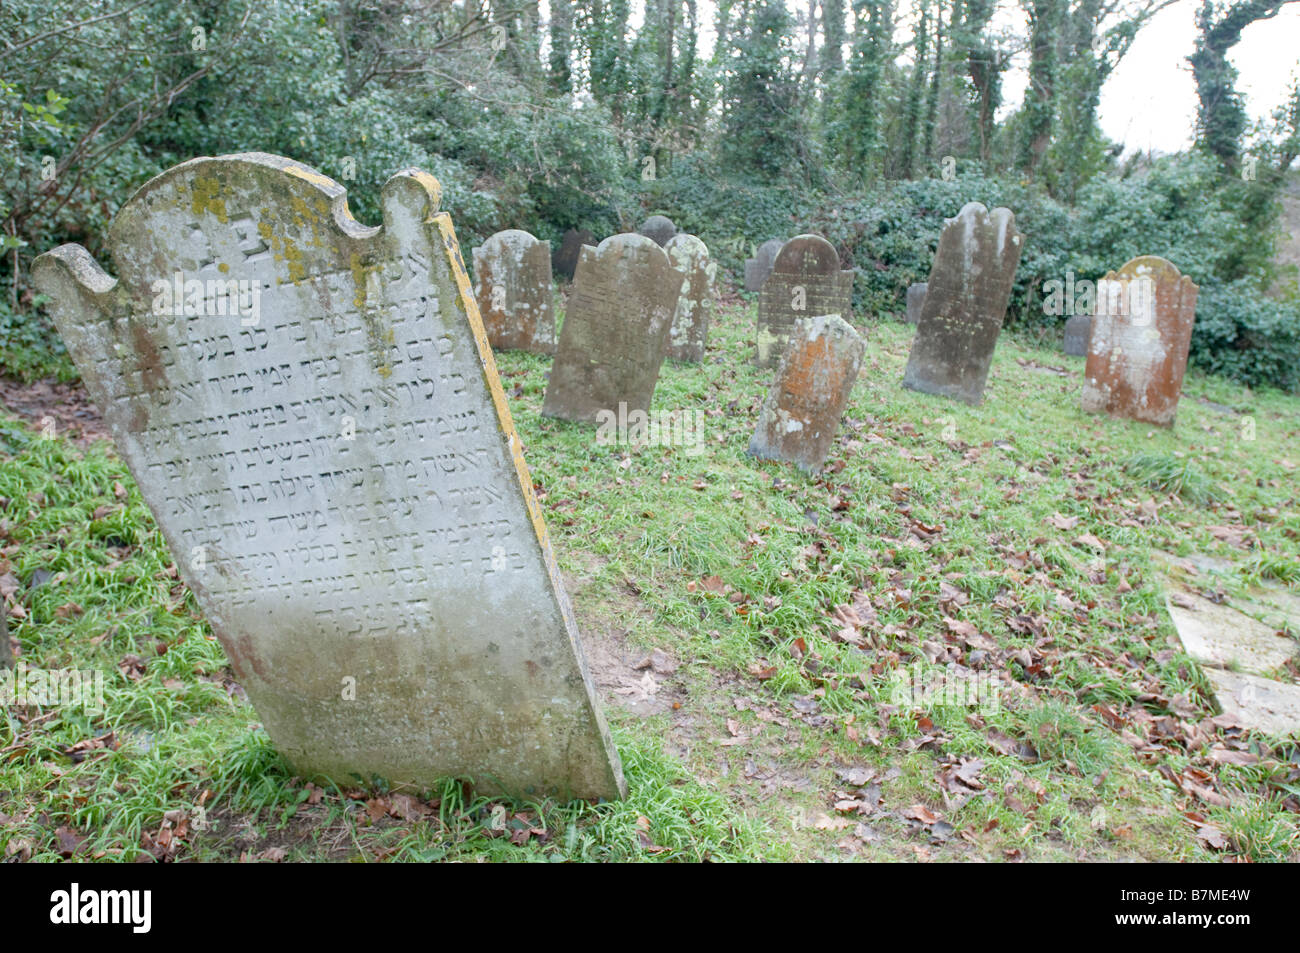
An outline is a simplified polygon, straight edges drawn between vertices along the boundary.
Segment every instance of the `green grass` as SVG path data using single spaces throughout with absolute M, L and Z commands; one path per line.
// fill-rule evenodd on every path
M 974 408 L 901 389 L 911 329 L 888 323 L 870 328 L 866 362 L 825 473 L 815 478 L 744 453 L 769 378 L 750 364 L 753 305 L 721 310 L 703 366 L 664 365 L 654 408 L 703 412 L 706 448 L 598 446 L 592 430 L 539 416 L 549 360 L 516 352 L 498 355 L 498 365 L 589 653 L 631 657 L 660 648 L 679 663 L 659 684 L 667 703 L 649 715 L 608 694 L 605 707 L 629 778 L 629 799 L 616 804 L 506 801 L 479 796 L 466 780 L 449 780 L 410 804 L 380 787 L 315 789 L 292 777 L 243 697 L 124 467 L 107 447 L 79 448 L 0 419 L 0 571 L 19 583 L 11 626 L 27 665 L 104 671 L 105 711 L 6 710 L 0 726 L 0 857 L 133 859 L 147 851 L 172 859 L 470 860 L 1139 859 L 1155 860 L 1296 860 L 1296 795 L 1284 739 L 1239 736 L 1214 726 L 1206 679 L 1173 639 L 1153 550 L 1221 556 L 1240 568 L 1240 578 L 1296 586 L 1300 549 L 1294 469 L 1300 462 L 1300 400 L 1191 374 L 1173 431 L 1080 412 L 1081 364 L 1007 334 L 999 344 L 984 405 Z M 952 661 L 999 683 L 996 706 L 897 701 L 891 693 L 904 673 L 939 678 Z M 860 646 L 838 640 L 835 608 L 858 601 L 866 615 Z M 1206 847 L 1182 812 L 1204 816 L 1229 842 L 1222 851 Z M 1216 747 L 1257 755 L 1252 765 L 1223 764 L 1208 755 Z M 1249 431 L 1208 401 L 1252 416 Z

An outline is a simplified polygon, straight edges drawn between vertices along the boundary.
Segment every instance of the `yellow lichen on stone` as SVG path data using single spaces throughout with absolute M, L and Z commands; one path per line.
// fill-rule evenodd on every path
M 206 212 L 215 215 L 222 224 L 227 223 L 227 214 L 224 200 L 220 198 L 221 185 L 218 179 L 199 176 L 194 181 L 191 206 L 193 214 L 197 216 Z
M 301 166 L 287 165 L 284 170 L 287 174 L 316 185 L 328 188 L 341 188 L 338 183 L 329 177 L 313 170 Z

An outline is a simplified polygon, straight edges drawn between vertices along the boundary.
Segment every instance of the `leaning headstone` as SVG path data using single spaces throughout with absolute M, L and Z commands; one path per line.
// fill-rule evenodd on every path
M 648 413 L 667 345 L 672 320 L 685 276 L 671 265 L 667 255 L 649 238 L 635 234 L 620 234 L 607 238 L 596 248 L 585 248 L 578 264 L 573 288 L 543 403 L 542 415 L 595 424 L 602 410 L 619 414 L 621 403 L 627 410 Z
M 920 317 L 923 307 L 928 283 L 922 282 L 909 285 L 906 298 L 906 317 L 907 323 L 915 325 L 919 323 Z
M 776 257 L 785 241 L 781 239 L 770 239 L 757 248 L 754 258 L 744 260 L 744 290 L 752 292 L 760 292 L 764 282 L 771 271 Z
M 638 234 L 650 238 L 662 247 L 678 232 L 674 223 L 667 217 L 660 215 L 652 215 L 638 228 Z
M 1064 353 L 1068 356 L 1086 356 L 1092 323 L 1092 316 L 1087 314 L 1076 314 L 1067 319 L 1064 330 Z
M 383 227 L 366 228 L 350 217 L 345 189 L 315 170 L 282 157 L 254 153 L 189 161 L 166 171 L 136 192 L 112 222 L 105 242 L 117 277 L 112 279 L 80 245 L 62 246 L 36 259 L 33 280 L 51 299 L 55 322 L 176 560 L 273 742 L 303 778 L 374 781 L 425 791 L 446 777 L 472 777 L 484 790 L 612 798 L 624 791 L 621 769 L 601 714 L 563 587 L 457 244 L 436 179 L 415 169 L 398 173 L 382 188 Z
M 784 244 L 774 260 L 772 270 L 764 282 L 759 298 L 756 361 L 759 366 L 777 366 L 794 325 L 799 318 L 834 313 L 846 319 L 850 314 L 853 271 L 840 269 L 838 254 L 829 242 L 817 235 L 805 234 L 794 238 Z
M 981 403 L 996 341 L 1004 318 L 1022 247 L 1022 236 L 1016 229 L 1012 212 L 1005 208 L 995 208 L 991 213 L 980 203 L 967 203 L 956 216 L 945 223 L 927 285 L 922 311 L 903 380 L 905 388 L 945 396 L 973 404 Z
M 492 347 L 501 350 L 523 350 L 538 354 L 554 353 L 556 336 L 552 297 L 551 260 L 549 243 L 540 241 L 526 231 L 506 230 L 495 234 L 473 251 L 476 297 L 485 330 Z
M 795 326 L 760 414 L 758 425 L 749 445 L 749 453 L 757 457 L 791 462 L 808 472 L 819 472 L 829 452 L 843 412 L 862 365 L 865 343 L 856 331 L 836 313 L 800 319 Z
M 717 266 L 710 258 L 707 246 L 696 236 L 680 233 L 671 239 L 665 247 L 665 251 L 674 267 L 686 276 L 677 304 L 670 332 L 667 355 L 671 360 L 700 363 L 704 357 L 712 305 L 713 287 Z
M 555 272 L 568 280 L 572 280 L 583 246 L 595 244 L 595 235 L 589 230 L 579 230 L 569 229 L 564 233 L 559 252 L 554 256 L 553 265 Z
M 1188 360 L 1198 289 L 1188 276 L 1183 276 L 1173 264 L 1158 256 L 1142 256 L 1127 262 L 1118 273 L 1110 272 L 1097 284 L 1095 313 L 1088 348 L 1081 404 L 1084 411 L 1103 412 L 1161 426 L 1173 425 Z

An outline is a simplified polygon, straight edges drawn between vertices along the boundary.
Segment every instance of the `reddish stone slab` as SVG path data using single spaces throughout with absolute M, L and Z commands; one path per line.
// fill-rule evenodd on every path
M 758 425 L 749 446 L 749 453 L 757 457 L 791 462 L 808 472 L 817 472 L 821 469 L 829 452 L 843 412 L 861 368 L 866 345 L 860 335 L 836 313 L 798 320 L 793 330 L 761 412 Z
M 522 350 L 540 354 L 552 354 L 555 348 L 556 336 L 552 293 L 550 243 L 540 241 L 526 231 L 512 229 L 496 233 L 473 251 L 476 296 L 485 329 L 492 347 L 499 350 Z
M 1172 426 L 1185 374 L 1195 313 L 1198 287 L 1169 261 L 1156 256 L 1140 256 L 1098 282 L 1095 311 L 1087 354 L 1081 406 L 1087 412 L 1101 412 L 1162 426 Z

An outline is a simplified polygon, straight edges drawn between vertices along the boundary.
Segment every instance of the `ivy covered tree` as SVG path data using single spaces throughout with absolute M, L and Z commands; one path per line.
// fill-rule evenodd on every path
M 723 61 L 724 70 L 719 155 L 723 167 L 732 173 L 749 175 L 764 183 L 807 174 L 803 162 L 808 143 L 801 118 L 798 80 L 792 68 L 791 30 L 792 18 L 782 0 L 751 0 L 730 37 L 730 51 Z

